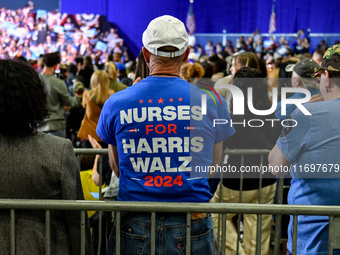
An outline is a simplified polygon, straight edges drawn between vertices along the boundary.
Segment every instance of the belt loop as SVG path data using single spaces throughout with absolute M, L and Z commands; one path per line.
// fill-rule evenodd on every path
M 160 217 L 159 215 L 160 219 L 160 220 L 164 221 L 165 215 L 164 213 L 160 213 Z

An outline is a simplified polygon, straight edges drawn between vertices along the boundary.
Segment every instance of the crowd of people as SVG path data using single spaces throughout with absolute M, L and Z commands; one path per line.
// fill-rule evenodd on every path
M 79 170 L 71 147 L 108 148 L 108 157 L 104 157 L 102 180 L 98 173 L 98 155 L 84 169 L 92 168 L 92 179 L 95 184 L 105 183 L 108 187 L 105 200 L 134 201 L 213 203 L 231 203 L 236 202 L 273 204 L 276 188 L 276 177 L 268 171 L 260 183 L 258 173 L 245 173 L 240 193 L 241 171 L 224 173 L 222 183 L 208 171 L 196 172 L 196 168 L 224 165 L 238 168 L 265 165 L 293 167 L 338 164 L 336 150 L 340 143 L 336 126 L 332 123 L 338 116 L 340 46 L 336 44 L 329 49 L 323 44 L 310 55 L 308 37 L 299 31 L 296 44 L 292 50 L 286 41 L 264 43 L 259 31 L 245 40 L 242 36 L 233 46 L 229 40 L 225 47 L 219 43 L 214 47 L 210 41 L 204 48 L 191 43 L 183 23 L 174 17 L 165 15 L 151 21 L 142 36 L 143 47 L 136 61 L 130 61 L 123 43 L 113 28 L 107 35 L 98 31 L 103 40 L 107 39 L 108 47 L 103 50 L 90 42 L 84 25 L 75 33 L 74 42 L 67 41 L 65 35 L 57 36 L 58 43 L 54 45 L 51 33 L 45 33 L 46 42 L 39 42 L 35 46 L 44 49 L 35 63 L 31 58 L 31 42 L 29 20 L 34 20 L 29 7 L 15 11 L 1 9 L 0 21 L 18 24 L 23 36 L 8 36 L 8 46 L 2 46 L 3 57 L 15 60 L 0 60 L 0 69 L 4 75 L 0 85 L 0 119 L 4 120 L 0 128 L 0 151 L 4 157 L 0 162 L 0 170 L 8 173 L 2 182 L 7 189 L 2 198 L 63 199 L 83 199 Z M 294 171 L 292 175 L 288 204 L 319 205 L 340 205 L 336 190 L 339 182 L 335 174 L 318 173 L 315 178 L 307 173 Z M 156 254 L 186 254 L 186 214 L 156 213 Z M 122 254 L 133 254 L 151 249 L 150 213 L 122 212 L 120 237 Z M 300 216 L 298 223 L 298 254 L 322 254 L 328 250 L 328 219 L 322 216 Z M 217 214 L 193 213 L 191 217 L 191 254 L 216 254 L 216 247 L 221 247 L 220 240 L 216 240 L 219 218 Z M 74 232 L 80 225 L 80 212 L 52 215 L 51 228 L 53 235 L 53 254 L 79 254 L 79 233 Z M 17 234 L 16 249 L 24 249 L 30 254 L 44 253 L 45 240 L 36 237 L 45 232 L 43 216 L 30 212 L 24 211 L 16 216 L 22 229 Z M 227 227 L 226 254 L 255 254 L 257 217 L 253 215 L 243 215 L 244 232 L 243 244 L 237 243 L 237 231 L 233 223 L 234 214 L 227 214 Z M 254 110 L 263 111 L 270 109 L 284 88 L 297 88 L 306 92 L 290 94 L 290 99 L 303 100 L 306 93 L 312 97 L 297 109 L 292 103 L 283 113 L 280 101 L 270 114 L 258 117 L 248 106 L 248 101 L 252 102 Z M 224 148 L 235 149 L 272 149 L 268 160 L 253 155 L 241 156 L 223 154 Z M 112 214 L 105 216 L 111 232 L 110 238 L 101 240 L 101 253 L 114 254 L 116 242 L 116 228 L 112 226 Z M 261 254 L 268 254 L 271 228 L 271 215 L 262 215 Z M 86 253 L 90 254 L 99 247 L 98 237 L 95 230 L 90 237 L 90 225 L 86 218 Z M 245 95 L 243 116 L 239 114 L 231 87 L 225 85 L 235 86 Z M 38 17 L 37 32 L 47 31 L 61 24 L 56 21 L 46 24 L 42 17 Z M 287 255 L 292 253 L 292 219 L 286 227 L 288 238 Z M 5 213 L 1 225 L 0 232 L 9 229 L 9 220 Z M 10 239 L 0 239 L 0 247 L 9 251 Z M 212 120 L 224 120 L 235 125 L 213 125 Z M 298 126 L 287 128 L 282 122 L 297 120 Z M 239 123 L 249 123 L 254 119 L 264 124 L 259 127 Z M 6 43 L 8 30 L 2 29 L 1 39 Z M 312 113 L 312 117 L 303 115 L 302 106 Z M 25 228 L 34 229 L 34 235 L 25 235 Z M 201 100 L 207 93 L 205 113 Z M 30 218 L 38 219 L 35 227 Z M 261 202 L 257 198 L 261 188 Z M 268 123 L 267 119 L 281 120 Z M 273 173 L 286 174 L 290 171 Z
M 4 59 L 16 59 L 22 56 L 35 65 L 40 55 L 58 51 L 61 55 L 61 63 L 66 64 L 75 63 L 76 57 L 88 55 L 94 60 L 96 56 L 99 57 L 98 62 L 106 62 L 109 54 L 119 53 L 123 63 L 129 62 L 130 56 L 122 38 L 119 37 L 118 32 L 104 19 L 99 19 L 100 15 L 92 15 L 91 21 L 86 20 L 82 20 L 80 15 L 71 15 L 54 11 L 48 12 L 43 10 L 33 11 L 34 6 L 26 6 L 17 10 L 5 9 L 3 6 L 0 11 L 0 25 L 1 29 L 0 44 L 0 58 Z
M 296 55 L 300 57 L 303 56 L 308 56 L 316 51 L 319 52 L 325 52 L 328 47 L 324 39 L 321 40 L 315 49 L 311 49 L 310 38 L 303 29 L 302 29 L 297 32 L 294 43 L 283 37 L 276 39 L 275 35 L 265 38 L 261 35 L 259 30 L 256 30 L 252 35 L 247 37 L 241 36 L 233 42 L 231 40 L 227 40 L 226 45 L 222 45 L 222 42 L 217 42 L 215 46 L 212 41 L 208 41 L 206 45 L 196 44 L 196 40 L 192 34 L 193 39 L 191 45 L 194 49 L 196 59 L 200 61 L 205 61 L 210 56 L 216 54 L 220 55 L 223 59 L 236 53 L 247 52 L 252 52 L 256 54 L 259 59 L 263 59 L 267 61 L 272 61 L 278 58 L 284 58 L 287 56 L 292 56 Z M 338 44 L 339 40 L 336 40 L 334 44 Z

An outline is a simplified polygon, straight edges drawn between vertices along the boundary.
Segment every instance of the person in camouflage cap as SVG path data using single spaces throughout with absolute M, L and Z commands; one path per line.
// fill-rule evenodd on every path
M 339 158 L 338 148 L 340 147 L 340 139 L 338 127 L 340 123 L 340 45 L 334 45 L 326 51 L 322 61 L 321 66 L 314 74 L 320 84 L 320 90 L 322 95 L 314 95 L 309 103 L 302 105 L 310 114 L 306 115 L 298 108 L 291 114 L 290 118 L 296 122 L 296 126 L 284 130 L 273 149 L 269 154 L 269 165 L 274 168 L 283 166 L 289 167 L 293 164 L 290 171 L 292 178 L 291 185 L 288 196 L 288 203 L 292 205 L 299 205 L 340 206 L 340 196 L 339 192 L 340 180 L 338 173 L 332 172 L 333 164 L 338 166 Z M 329 218 L 326 216 L 318 216 L 300 215 L 297 224 L 297 233 L 295 236 L 297 245 L 295 249 L 296 254 L 303 254 L 314 255 L 327 254 L 328 249 L 329 233 Z M 287 255 L 291 255 L 293 251 L 293 228 L 293 216 L 290 216 L 290 221 L 288 229 L 288 236 Z M 325 169 L 313 171 L 307 167 L 324 166 Z M 277 172 L 272 173 L 276 175 L 280 174 L 284 175 L 289 173 L 281 170 Z M 332 254 L 336 255 L 340 255 L 340 249 L 334 249 Z M 299 173 L 293 169 L 303 167 Z
M 321 70 L 335 71 L 338 72 L 340 71 L 340 44 L 336 44 L 338 45 L 333 45 L 332 47 L 328 48 L 323 57 L 320 69 L 318 69 L 316 73 L 320 71 Z
M 333 99 L 338 96 L 333 93 L 327 93 L 330 92 L 335 92 L 332 89 L 337 91 L 340 87 L 340 43 L 329 48 L 325 53 L 322 60 L 321 66 L 313 75 L 317 80 L 318 83 L 320 83 L 320 90 L 323 97 L 317 98 L 312 97 L 310 101 L 311 102 Z M 325 97 L 325 96 L 329 98 L 327 99 Z

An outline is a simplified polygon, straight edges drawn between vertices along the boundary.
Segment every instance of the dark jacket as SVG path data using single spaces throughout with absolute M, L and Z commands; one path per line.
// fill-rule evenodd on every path
M 0 185 L 0 195 L 2 199 L 53 199 L 84 200 L 80 178 L 79 169 L 70 140 L 60 138 L 38 132 L 38 134 L 18 139 L 9 139 L 0 135 L 0 170 L 1 174 Z M 15 238 L 16 254 L 34 255 L 39 254 L 45 254 L 45 210 L 15 210 Z M 76 255 L 80 254 L 80 237 L 81 224 L 80 211 L 57 211 L 51 211 L 50 229 L 51 247 L 51 254 L 60 255 L 66 255 L 71 254 Z M 1 254 L 10 254 L 10 217 L 9 210 L 0 210 L 0 246 Z M 86 255 L 93 255 L 92 241 L 88 221 L 86 215 Z

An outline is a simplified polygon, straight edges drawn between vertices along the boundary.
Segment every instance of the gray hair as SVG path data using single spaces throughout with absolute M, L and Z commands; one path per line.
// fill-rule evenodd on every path
M 315 78 L 303 78 L 299 76 L 299 79 L 304 87 L 304 88 L 309 89 L 319 89 L 319 84 L 317 83 Z

